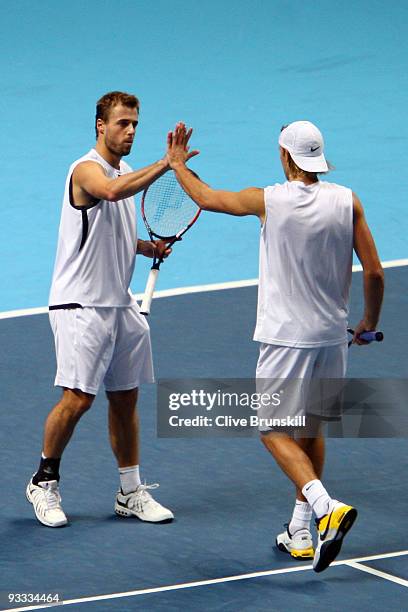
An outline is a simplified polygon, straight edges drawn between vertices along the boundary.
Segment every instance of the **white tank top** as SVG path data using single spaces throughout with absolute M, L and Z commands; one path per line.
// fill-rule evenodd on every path
M 266 216 L 261 232 L 257 322 L 253 340 L 271 344 L 303 348 L 336 345 L 346 341 L 347 334 L 348 298 L 351 281 L 353 240 L 353 207 L 351 190 L 335 184 L 319 181 L 310 186 L 298 181 L 289 181 L 279 184 L 264 189 Z
M 94 161 L 103 167 L 107 176 L 113 178 L 132 171 L 128 164 L 121 160 L 119 171 L 106 162 L 93 148 L 92 150 L 71 165 L 66 181 L 59 232 L 57 252 L 49 301 L 50 306 L 69 304 L 98 307 L 127 307 L 136 303 L 130 291 L 129 287 L 134 269 L 137 245 L 136 215 L 133 197 L 113 202 L 102 200 L 88 207 L 76 207 L 72 199 L 72 174 L 76 166 L 83 161 Z

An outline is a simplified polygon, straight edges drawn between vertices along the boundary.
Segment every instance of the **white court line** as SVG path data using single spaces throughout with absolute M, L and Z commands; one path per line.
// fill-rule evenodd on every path
M 238 281 L 234 281 L 176 288 L 156 291 L 154 295 L 154 299 L 202 292 L 206 292 L 254 286 L 258 284 L 258 278 Z M 48 313 L 48 307 L 36 307 L 38 308 L 11 310 L 11 311 L 0 312 L 0 319 L 4 319 Z M 401 259 L 382 262 L 383 268 L 391 268 L 404 266 L 408 266 L 408 259 Z M 353 272 L 357 272 L 362 271 L 362 266 L 358 264 L 352 267 Z M 135 294 L 135 297 L 138 301 L 143 299 L 143 294 Z
M 408 580 L 403 579 L 388 573 L 383 572 L 370 567 L 366 566 L 354 561 L 351 561 L 345 564 L 349 566 L 359 570 L 373 575 L 398 584 L 408 588 Z
M 390 268 L 406 266 L 408 265 L 408 259 L 399 259 L 397 260 L 393 260 L 382 262 L 381 263 L 383 268 Z M 357 264 L 352 267 L 353 272 L 363 271 L 362 270 L 362 266 L 359 264 Z
M 66 600 L 58 604 L 48 604 L 6 609 L 1 610 L 0 612 L 26 612 L 68 605 L 85 603 L 130 597 L 190 588 L 244 580 L 268 576 L 311 570 L 313 565 L 305 565 L 278 569 L 262 571 L 232 576 L 220 578 L 178 584 L 117 593 L 94 596 Z M 347 565 L 363 571 L 372 570 L 361 565 L 357 562 L 370 561 L 408 555 L 408 550 L 394 552 L 374 555 L 345 560 L 336 561 L 331 564 L 331 567 L 336 566 Z M 408 581 L 380 572 L 378 572 L 378 577 L 386 577 L 389 581 L 392 577 L 396 581 L 400 580 L 408 586 Z M 377 572 L 376 569 L 369 573 Z
M 1 312 L 0 315 L 0 319 L 5 319 L 18 317 L 34 315 L 41 314 L 48 312 L 48 307 L 36 307 L 38 308 L 24 309 Z
M 155 291 L 154 295 L 154 299 L 189 294 L 239 288 L 243 287 L 256 286 L 258 283 L 258 279 L 247 279 L 247 280 L 224 282 L 225 283 L 219 283 L 191 286 Z M 37 307 L 39 308 L 23 309 L 10 311 L 0 312 L 0 319 L 4 319 L 48 313 L 48 307 Z M 133 294 L 137 301 L 141 301 L 145 294 Z

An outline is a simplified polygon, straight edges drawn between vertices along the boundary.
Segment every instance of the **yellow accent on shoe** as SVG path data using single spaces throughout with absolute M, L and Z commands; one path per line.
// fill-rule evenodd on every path
M 357 516 L 357 510 L 353 507 L 336 501 L 330 513 L 324 516 L 317 523 L 318 541 L 313 562 L 313 571 L 320 572 L 324 570 L 335 560 L 341 549 L 342 543 L 344 537 L 352 527 Z
M 341 505 L 330 513 L 322 517 L 319 522 L 318 529 L 319 535 L 323 535 L 326 530 L 336 529 L 337 530 L 345 516 L 350 510 L 354 510 L 353 506 L 345 505 Z M 330 521 L 330 525 L 328 525 L 329 519 Z
M 297 559 L 313 559 L 314 557 L 314 551 L 313 547 L 307 549 L 301 550 L 292 549 L 290 552 L 291 556 Z
M 292 535 L 289 532 L 287 528 L 283 533 L 278 534 L 276 538 L 276 545 L 280 551 L 291 554 L 290 555 L 295 559 L 301 560 L 314 558 L 314 551 L 312 537 L 309 529 L 303 529 L 299 530 Z

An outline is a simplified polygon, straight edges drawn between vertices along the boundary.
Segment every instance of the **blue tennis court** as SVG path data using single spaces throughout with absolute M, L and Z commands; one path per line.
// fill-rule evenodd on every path
M 142 426 L 142 477 L 161 484 L 156 497 L 175 511 L 176 521 L 162 526 L 118 519 L 113 512 L 118 473 L 108 444 L 106 403 L 102 393 L 82 420 L 62 460 L 62 496 L 71 525 L 58 531 L 40 527 L 24 497 L 25 485 L 38 461 L 44 419 L 60 393 L 52 387 L 55 371 L 53 340 L 45 310 L 54 259 L 64 179 L 69 164 L 94 145 L 94 102 L 105 92 L 117 88 L 137 94 L 141 100 L 140 124 L 129 163 L 136 169 L 163 156 L 166 134 L 179 119 L 194 127 L 193 145 L 202 151 L 191 165 L 211 186 L 236 190 L 253 185 L 261 187 L 283 180 L 276 140 L 282 123 L 307 118 L 316 123 L 325 135 L 327 155 L 336 168 L 328 180 L 351 186 L 361 198 L 386 271 L 386 294 L 381 324 L 386 342 L 350 352 L 349 377 L 407 378 L 405 317 L 407 288 L 407 184 L 402 178 L 408 135 L 406 122 L 408 45 L 404 26 L 408 18 L 408 3 L 361 0 L 357 3 L 227 0 L 206 2 L 107 0 L 31 3 L 19 0 L 2 11 L 0 60 L 2 79 L 3 146 L 0 309 L 1 367 L 0 451 L 4 494 L 0 503 L 0 610 L 42 610 L 45 605 L 8 600 L 8 593 L 56 593 L 72 611 L 189 610 L 257 611 L 268 610 L 402 610 L 407 608 L 408 548 L 405 532 L 407 452 L 405 439 L 329 439 L 325 483 L 359 509 L 359 518 L 334 566 L 318 576 L 307 562 L 296 562 L 274 548 L 275 537 L 289 517 L 293 501 L 291 487 L 256 438 L 162 439 L 156 435 L 156 386 L 144 386 L 139 403 Z M 259 222 L 205 213 L 163 268 L 158 289 L 169 292 L 154 301 L 151 322 L 156 378 L 253 377 L 259 347 L 251 340 L 255 322 Z M 361 319 L 361 272 L 354 272 L 350 321 Z M 139 257 L 132 286 L 136 293 L 143 292 L 149 265 Z
M 157 439 L 155 431 L 155 386 L 145 387 L 140 402 L 143 433 L 143 471 L 150 480 L 162 483 L 157 497 L 174 509 L 177 518 L 173 524 L 151 525 L 118 519 L 112 512 L 117 473 L 106 438 L 106 409 L 103 396 L 99 396 L 93 409 L 85 416 L 64 456 L 62 489 L 64 506 L 71 520 L 69 527 L 58 531 L 39 527 L 24 496 L 24 484 L 39 455 L 35 441 L 41 438 L 42 422 L 58 393 L 50 388 L 54 367 L 51 335 L 46 315 L 28 317 L 5 319 L 0 322 L 5 349 L 2 356 L 3 397 L 8 399 L 1 413 L 1 443 L 3 464 L 16 466 L 4 476 L 11 502 L 2 506 L 2 591 L 20 592 L 56 592 L 76 609 L 111 610 L 217 609 L 238 610 L 294 609 L 298 607 L 343 609 L 344 589 L 349 610 L 369 605 L 375 609 L 403 610 L 406 597 L 408 553 L 403 528 L 408 498 L 401 481 L 407 468 L 406 439 L 328 440 L 327 485 L 359 508 L 360 518 L 344 546 L 339 562 L 321 575 L 314 574 L 307 562 L 294 562 L 274 548 L 274 539 L 290 511 L 293 493 L 289 484 L 256 439 Z M 157 368 L 163 377 L 251 376 L 256 360 L 256 344 L 249 342 L 257 288 L 252 287 L 157 299 L 151 321 Z M 391 340 L 382 346 L 371 346 L 363 358 L 361 349 L 352 350 L 349 375 L 367 376 L 406 377 L 406 362 L 396 360 L 395 352 L 405 339 L 396 337 L 386 321 L 403 315 L 389 301 L 384 311 L 384 331 Z M 403 268 L 386 271 L 389 293 L 402 294 L 407 290 L 407 278 Z M 184 323 L 192 337 L 194 350 L 186 351 L 178 330 L 171 325 L 177 310 L 182 312 Z M 196 317 L 203 321 L 210 307 L 219 314 L 209 328 L 195 325 Z M 361 275 L 356 273 L 353 280 L 353 299 L 361 290 Z M 233 308 L 238 313 L 232 324 L 230 314 Z M 15 346 L 20 333 L 25 342 Z M 233 356 L 227 349 L 234 343 Z M 38 345 L 46 347 L 39 354 Z

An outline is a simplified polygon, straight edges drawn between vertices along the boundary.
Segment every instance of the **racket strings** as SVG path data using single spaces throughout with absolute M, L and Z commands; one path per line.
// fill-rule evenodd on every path
M 156 234 L 165 237 L 173 236 L 186 227 L 194 218 L 198 210 L 197 206 L 181 188 L 174 175 L 164 175 L 150 185 L 145 195 L 144 202 L 144 212 L 146 219 L 152 230 Z

